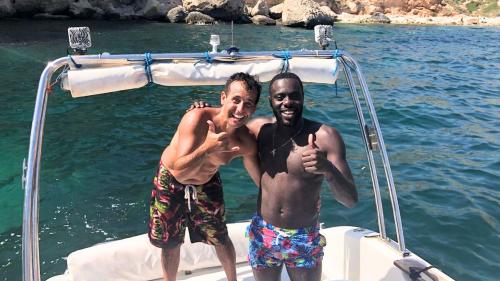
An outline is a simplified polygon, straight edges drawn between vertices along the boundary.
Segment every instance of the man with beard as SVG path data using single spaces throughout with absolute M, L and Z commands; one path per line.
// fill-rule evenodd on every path
M 235 250 L 227 231 L 222 186 L 218 170 L 220 166 L 229 163 L 233 158 L 242 156 L 246 168 L 254 175 L 253 179 L 258 183 L 258 164 L 255 138 L 251 135 L 245 124 L 254 112 L 260 96 L 261 86 L 253 77 L 245 73 L 236 73 L 229 78 L 220 97 L 222 107 L 193 110 L 184 115 L 170 143 L 162 154 L 157 175 L 154 180 L 155 187 L 152 192 L 150 209 L 149 238 L 152 244 L 162 249 L 162 265 L 165 281 L 175 280 L 180 258 L 180 247 L 183 242 L 186 226 L 189 228 L 191 242 L 203 242 L 214 246 L 229 281 L 236 281 Z
M 345 145 L 339 132 L 333 128 L 315 121 L 303 118 L 302 114 L 304 99 L 303 85 L 299 77 L 292 73 L 281 73 L 273 78 L 269 87 L 269 101 L 276 119 L 274 122 L 271 118 L 256 118 L 247 125 L 257 138 L 260 169 L 260 190 L 256 214 L 247 230 L 250 241 L 249 250 L 249 259 L 256 281 L 280 280 L 283 263 L 292 281 L 319 281 L 321 277 L 321 262 L 323 254 L 323 247 L 326 243 L 324 237 L 319 234 L 319 224 L 320 194 L 322 182 L 326 180 L 336 200 L 348 207 L 353 207 L 357 201 L 357 193 L 346 157 Z

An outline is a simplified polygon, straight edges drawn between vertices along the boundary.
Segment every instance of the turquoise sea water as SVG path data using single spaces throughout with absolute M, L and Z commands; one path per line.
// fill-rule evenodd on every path
M 366 75 L 384 135 L 398 193 L 407 247 L 457 280 L 497 280 L 500 261 L 500 48 L 500 28 L 338 25 L 335 30 L 339 47 L 348 51 L 359 61 Z M 202 98 L 217 105 L 220 87 L 170 88 L 151 86 L 140 90 L 76 99 L 57 89 L 49 98 L 41 174 L 40 243 L 43 280 L 66 270 L 64 257 L 72 251 L 104 241 L 136 235 L 146 231 L 147 208 L 152 178 L 162 149 L 168 142 L 184 110 L 194 99 Z M 208 40 L 211 33 L 221 34 L 222 46 L 230 46 L 230 29 L 229 25 L 193 26 L 146 22 L 30 21 L 1 20 L 0 25 L 0 65 L 2 69 L 0 90 L 0 280 L 21 280 L 21 230 L 23 193 L 20 182 L 22 158 L 27 157 L 30 128 L 38 79 L 46 62 L 66 54 L 66 27 L 87 25 L 92 29 L 93 53 L 200 52 L 209 50 Z M 355 113 L 344 82 L 340 82 L 338 95 L 330 85 L 307 85 L 305 116 L 338 127 L 347 143 L 348 158 L 360 195 L 360 202 L 353 210 L 335 203 L 325 187 L 324 192 L 321 219 L 327 226 L 354 225 L 377 230 L 373 194 Z M 287 49 L 316 49 L 312 31 L 282 27 L 243 26 L 235 26 L 235 43 L 244 51 Z M 239 160 L 222 169 L 229 222 L 248 219 L 254 211 L 257 192 L 243 169 Z M 257 115 L 271 114 L 268 105 L 262 98 Z M 387 193 L 384 189 L 385 218 L 392 221 Z M 388 224 L 388 233 L 394 238 L 393 226 Z

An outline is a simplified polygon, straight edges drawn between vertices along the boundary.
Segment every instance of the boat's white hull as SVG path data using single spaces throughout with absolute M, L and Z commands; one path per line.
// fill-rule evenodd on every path
M 377 280 L 398 281 L 402 280 L 411 281 L 407 273 L 394 265 L 395 261 L 403 259 L 402 254 L 398 251 L 394 242 L 381 240 L 377 233 L 364 229 L 347 226 L 326 228 L 320 231 L 327 238 L 327 244 L 323 261 L 323 271 L 322 280 L 336 280 L 373 281 Z M 53 277 L 48 281 L 83 281 L 128 280 L 132 281 L 161 279 L 160 250 L 150 245 L 146 235 L 142 235 L 134 237 L 102 244 L 74 252 L 68 256 L 68 271 L 63 275 Z M 225 275 L 216 257 L 213 247 L 200 243 L 191 244 L 188 239 L 181 249 L 181 261 L 177 280 L 204 281 L 225 280 Z M 237 253 L 237 265 L 238 280 L 254 281 L 251 268 L 245 263 L 248 243 L 244 235 L 247 223 L 229 224 L 229 231 Z M 432 268 L 425 274 L 421 274 L 422 280 L 453 280 L 437 269 Z M 425 268 L 429 264 L 417 256 L 412 254 L 404 259 Z M 282 280 L 289 280 L 286 270 L 282 271 Z

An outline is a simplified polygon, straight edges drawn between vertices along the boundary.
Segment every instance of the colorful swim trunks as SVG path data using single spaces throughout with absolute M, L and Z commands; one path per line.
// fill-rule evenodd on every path
M 250 224 L 247 229 L 247 236 L 249 239 L 249 255 L 248 257 L 251 267 L 257 269 L 261 268 L 280 267 L 284 263 L 286 267 L 293 268 L 314 268 L 321 261 L 324 254 L 322 249 L 326 244 L 326 240 L 319 232 L 319 225 L 312 227 L 296 229 L 286 229 L 276 227 L 264 221 L 260 215 L 254 215 Z
M 224 244 L 228 234 L 225 219 L 225 212 L 223 196 L 222 183 L 218 172 L 206 183 L 202 185 L 185 185 L 178 182 L 164 166 L 160 163 L 157 175 L 154 179 L 155 188 L 152 190 L 150 208 L 149 235 L 150 242 L 155 246 L 162 248 L 173 248 L 183 243 L 185 234 L 186 227 L 188 226 L 191 242 L 203 242 L 212 245 L 219 245 Z

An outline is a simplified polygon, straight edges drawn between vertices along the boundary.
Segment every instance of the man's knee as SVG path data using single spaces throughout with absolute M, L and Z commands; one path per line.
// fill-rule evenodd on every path
M 269 281 L 280 280 L 281 272 L 282 270 L 282 266 L 278 266 L 274 267 L 270 267 L 264 268 L 265 267 L 259 268 L 252 268 L 253 274 L 255 278 L 256 281 Z
M 178 245 L 169 247 L 164 247 L 161 252 L 163 257 L 172 257 L 179 256 L 180 254 L 180 250 L 181 244 Z
M 216 250 L 220 250 L 231 253 L 233 255 L 235 255 L 235 249 L 233 244 L 231 240 L 228 238 L 222 243 L 218 245 L 215 245 Z
M 233 244 L 228 234 L 221 236 L 217 238 L 218 243 L 213 246 L 217 247 L 229 247 L 233 246 Z
M 312 267 L 308 268 L 300 267 L 286 267 L 286 269 L 291 281 L 319 281 L 321 278 L 322 268 L 321 263 L 318 263 Z

